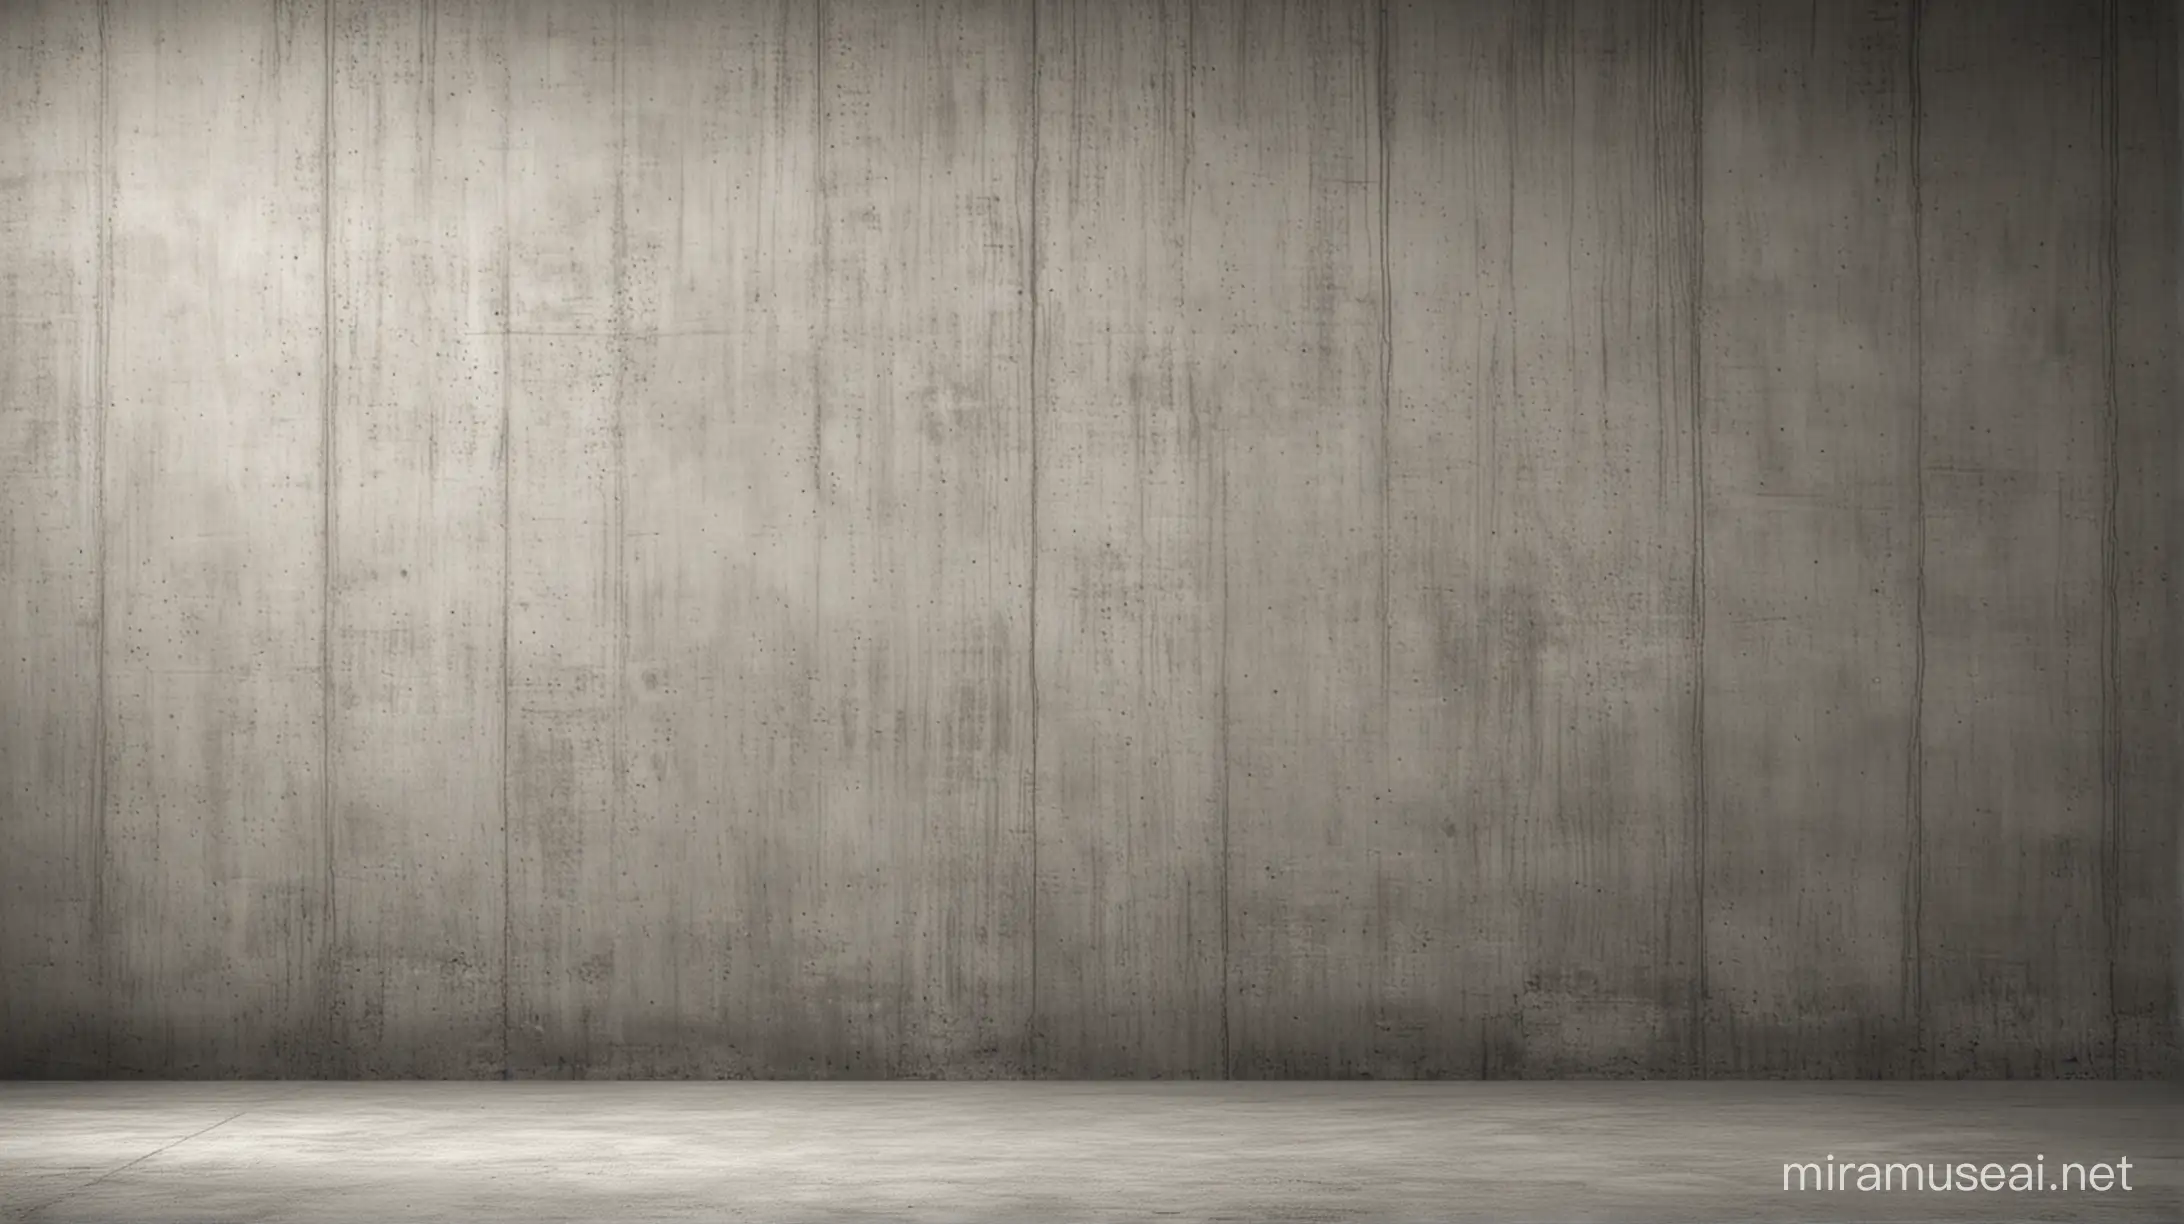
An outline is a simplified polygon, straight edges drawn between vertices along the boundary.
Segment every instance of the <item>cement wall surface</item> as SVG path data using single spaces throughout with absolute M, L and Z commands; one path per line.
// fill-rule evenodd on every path
M 2179 817 L 2184 808 L 2184 430 L 2178 418 L 2178 14 L 2169 0 L 3 0 L 0 43 L 0 1073 L 11 1076 L 920 1077 L 2164 1076 L 2178 1071 Z

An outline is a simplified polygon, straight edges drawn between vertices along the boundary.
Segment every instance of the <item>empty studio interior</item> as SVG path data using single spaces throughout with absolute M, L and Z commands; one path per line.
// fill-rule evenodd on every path
M 0 1221 L 787 1221 L 2157 1222 L 2183 1219 L 2184 434 L 2178 0 L 0 0 Z

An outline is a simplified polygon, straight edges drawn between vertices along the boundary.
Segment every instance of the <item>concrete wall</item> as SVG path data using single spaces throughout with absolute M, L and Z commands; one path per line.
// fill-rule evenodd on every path
M 2130 1076 L 2176 1071 L 2180 808 L 2184 808 L 2177 17 L 2171 0 L 620 0 L 8 0 L 0 9 L 0 1074 L 182 1076 Z

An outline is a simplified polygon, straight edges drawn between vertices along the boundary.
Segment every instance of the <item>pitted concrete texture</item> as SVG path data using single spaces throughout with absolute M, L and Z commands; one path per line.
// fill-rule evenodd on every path
M 2176 0 L 0 0 L 0 1078 L 242 1080 L 2171 1079 L 2178 1075 L 2179 830 L 2184 774 L 2184 413 L 2178 413 Z
M 1318 1083 L 1040 1084 L 746 1082 L 653 1084 L 0 1084 L 0 1198 L 8 1221 L 419 1221 L 822 1220 L 1645 1221 L 2173 1221 L 2179 1218 L 2184 1089 L 2166 1084 Z M 2129 1192 L 1784 1192 L 1782 1164 L 1830 1157 L 1849 1162 L 2034 1162 L 2057 1178 L 2065 1162 L 2131 1162 Z

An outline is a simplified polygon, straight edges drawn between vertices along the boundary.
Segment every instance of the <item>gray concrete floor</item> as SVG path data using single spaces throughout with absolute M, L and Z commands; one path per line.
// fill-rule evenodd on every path
M 2029 1220 L 2174 1221 L 2184 1218 L 2184 1086 L 2151 1084 L 1574 1084 L 534 1083 L 250 1084 L 0 1083 L 0 1217 L 11 1221 L 832 1220 L 1978 1221 Z M 1784 1193 L 1781 1164 L 1833 1155 L 1842 1160 L 2022 1162 L 2131 1161 L 2132 1191 Z

